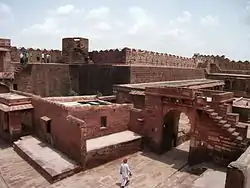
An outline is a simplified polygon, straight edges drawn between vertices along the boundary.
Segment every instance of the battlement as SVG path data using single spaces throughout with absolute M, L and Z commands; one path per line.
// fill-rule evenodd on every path
M 231 60 L 223 55 L 222 56 L 216 55 L 218 56 L 210 55 L 205 55 L 195 54 L 194 57 L 196 59 L 200 62 L 206 63 L 204 62 L 206 61 L 210 61 L 210 62 L 215 64 L 222 70 L 229 70 L 233 71 L 240 70 L 249 70 L 250 68 L 250 62 L 246 60 L 247 61 L 237 61 Z
M 42 60 L 42 54 L 46 55 L 50 55 L 49 63 L 50 62 L 51 62 L 55 63 L 61 60 L 61 52 L 60 50 L 46 49 L 42 49 L 36 48 L 38 49 L 31 48 L 17 47 L 13 46 L 9 49 L 11 50 L 11 61 L 14 62 L 19 62 L 20 60 L 20 53 L 27 52 L 28 52 L 30 56 L 29 61 L 32 62 L 41 62 Z
M 0 47 L 9 48 L 10 48 L 11 44 L 11 40 L 10 39 L 6 39 L 0 38 Z
M 94 51 L 90 53 L 90 57 L 94 62 L 98 64 L 115 63 L 131 64 L 150 65 L 168 66 L 172 67 L 191 68 L 195 68 L 196 66 L 196 62 L 195 64 L 194 58 L 190 58 L 173 55 L 171 54 L 161 53 L 149 51 L 137 49 L 123 48 L 122 50 L 118 49 L 113 49 L 102 51 Z

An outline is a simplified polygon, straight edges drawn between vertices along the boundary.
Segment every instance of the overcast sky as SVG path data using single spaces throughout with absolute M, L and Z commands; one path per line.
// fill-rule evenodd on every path
M 28 47 L 36 47 L 52 49 L 61 49 L 61 37 L 76 36 L 86 37 L 90 39 L 90 50 L 97 49 L 95 50 L 105 49 L 129 47 L 175 54 L 185 56 L 192 56 L 195 52 L 206 54 L 223 54 L 232 59 L 239 60 L 250 60 L 250 1 L 244 0 L 152 0 L 92 0 L 90 1 L 80 0 L 0 0 L 0 37 L 7 37 L 12 39 L 12 45 Z

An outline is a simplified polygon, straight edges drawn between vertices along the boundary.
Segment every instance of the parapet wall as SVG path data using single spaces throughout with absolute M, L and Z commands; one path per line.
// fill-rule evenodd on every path
M 134 49 L 125 48 L 121 50 L 116 49 L 114 50 L 98 51 L 94 51 L 90 53 L 90 57 L 95 63 L 100 64 L 116 63 L 119 64 L 132 64 L 149 65 L 168 66 L 172 67 L 185 68 L 196 68 L 196 64 L 194 58 L 187 58 L 173 55 L 169 54 L 147 51 Z
M 20 48 L 15 47 L 11 47 L 11 61 L 14 62 L 19 62 L 20 60 L 20 54 L 23 52 L 28 52 L 29 54 L 29 62 L 42 62 L 42 54 L 44 54 L 46 58 L 47 53 L 49 56 L 50 54 L 49 60 L 45 62 L 54 63 L 60 62 L 61 58 L 61 51 L 59 50 L 53 50 L 39 49 L 27 48 L 27 49 L 22 47 Z
M 9 48 L 10 48 L 11 44 L 11 40 L 9 39 L 4 39 L 0 38 L 0 47 Z
M 219 68 L 219 71 L 225 73 L 229 72 L 232 73 L 242 73 L 242 71 L 246 73 L 250 70 L 250 62 L 248 61 L 234 61 L 229 59 L 224 56 L 203 55 L 199 55 L 195 57 L 196 63 L 204 63 L 209 62 L 214 64 L 218 66 L 216 67 Z M 216 73 L 218 71 L 217 69 Z M 212 71 L 213 73 L 213 70 Z

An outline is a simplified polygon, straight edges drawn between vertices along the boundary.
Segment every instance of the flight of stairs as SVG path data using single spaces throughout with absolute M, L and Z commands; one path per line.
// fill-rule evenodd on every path
M 17 74 L 21 72 L 21 71 L 27 67 L 27 63 L 26 65 L 23 65 L 19 63 L 20 64 L 15 65 L 14 68 L 14 78 L 15 78 Z
M 236 121 L 235 123 L 231 123 L 231 122 L 227 116 L 227 115 L 224 116 L 217 112 L 216 111 L 216 110 L 209 105 L 206 105 L 203 110 L 205 110 L 204 111 L 214 123 L 221 131 L 222 136 L 227 139 L 228 143 L 227 142 L 227 147 L 221 147 L 222 152 L 235 151 L 237 152 L 240 151 L 244 152 L 247 147 L 247 144 L 246 135 L 241 133 L 242 132 L 238 130 L 241 129 L 236 125 L 240 122 Z M 210 141 L 210 143 L 208 144 L 214 145 L 214 143 Z

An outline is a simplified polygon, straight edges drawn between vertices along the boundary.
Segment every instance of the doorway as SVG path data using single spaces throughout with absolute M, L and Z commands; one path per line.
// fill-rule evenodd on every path
M 162 145 L 161 147 L 163 152 L 165 152 L 169 151 L 173 148 L 176 147 L 186 141 L 190 139 L 190 127 L 191 129 L 190 121 L 187 115 L 184 113 L 175 110 L 171 110 L 173 111 L 169 111 L 164 117 L 163 120 L 162 139 Z

